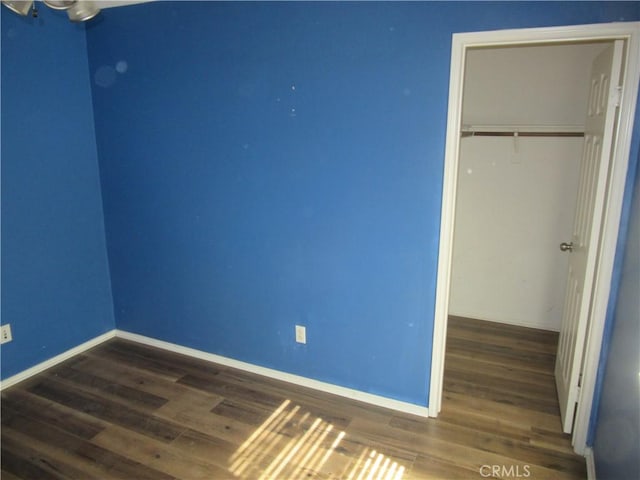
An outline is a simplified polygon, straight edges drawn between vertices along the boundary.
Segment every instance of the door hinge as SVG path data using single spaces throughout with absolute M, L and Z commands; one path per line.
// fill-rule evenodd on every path
M 617 86 L 615 90 L 615 94 L 614 101 L 616 107 L 620 107 L 621 103 L 622 95 L 622 86 Z
M 582 385 L 582 380 L 583 374 L 581 373 L 580 372 L 576 388 L 576 398 L 580 398 L 581 387 Z

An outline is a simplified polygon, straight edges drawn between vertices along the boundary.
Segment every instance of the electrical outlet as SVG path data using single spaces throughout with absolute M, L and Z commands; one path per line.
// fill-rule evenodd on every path
M 296 342 L 299 343 L 306 344 L 306 327 L 300 325 L 296 325 L 295 328 L 295 334 Z
M 0 344 L 3 344 L 12 341 L 12 336 L 10 324 L 5 324 L 7 325 L 2 325 L 0 328 Z

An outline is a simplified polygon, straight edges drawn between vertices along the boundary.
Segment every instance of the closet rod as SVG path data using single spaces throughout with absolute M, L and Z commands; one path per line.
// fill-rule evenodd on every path
M 540 131 L 536 132 L 532 131 L 462 131 L 461 133 L 462 137 L 482 136 L 485 137 L 493 136 L 498 137 L 511 137 L 515 136 L 522 137 L 584 137 L 584 132 L 566 131 L 560 131 L 550 132 Z

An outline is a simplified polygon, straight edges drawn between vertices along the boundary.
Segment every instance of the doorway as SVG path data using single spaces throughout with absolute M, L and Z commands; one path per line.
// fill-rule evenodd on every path
M 441 230 L 432 363 L 429 410 L 431 415 L 437 415 L 441 405 L 445 345 L 451 286 L 455 212 L 461 149 L 464 80 L 467 56 L 471 49 L 494 47 L 515 47 L 519 46 L 573 44 L 580 42 L 593 43 L 621 39 L 625 41 L 624 60 L 625 68 L 619 118 L 607 186 L 606 206 L 602 212 L 603 224 L 599 241 L 599 255 L 596 267 L 596 281 L 591 292 L 591 311 L 589 327 L 586 333 L 586 347 L 583 359 L 584 370 L 573 437 L 574 450 L 579 453 L 584 453 L 596 373 L 608 297 L 627 167 L 631 134 L 638 88 L 639 23 L 569 27 L 456 34 L 453 39 L 452 60 Z
M 590 85 L 589 74 L 593 60 L 611 42 L 494 47 L 469 49 L 466 60 L 462 110 L 462 131 L 460 143 L 449 309 L 449 315 L 555 331 L 560 330 L 569 254 L 560 250 L 558 245 L 571 239 Z

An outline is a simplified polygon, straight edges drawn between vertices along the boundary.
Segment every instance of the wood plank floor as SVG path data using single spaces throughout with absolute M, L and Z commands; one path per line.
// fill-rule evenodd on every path
M 456 318 L 450 318 L 443 409 L 438 419 L 425 419 L 386 410 L 122 340 L 112 340 L 2 392 L 1 479 L 188 479 L 439 479 L 525 478 L 538 479 L 586 479 L 585 460 L 572 453 L 569 437 L 561 432 L 552 374 L 557 334 Z

